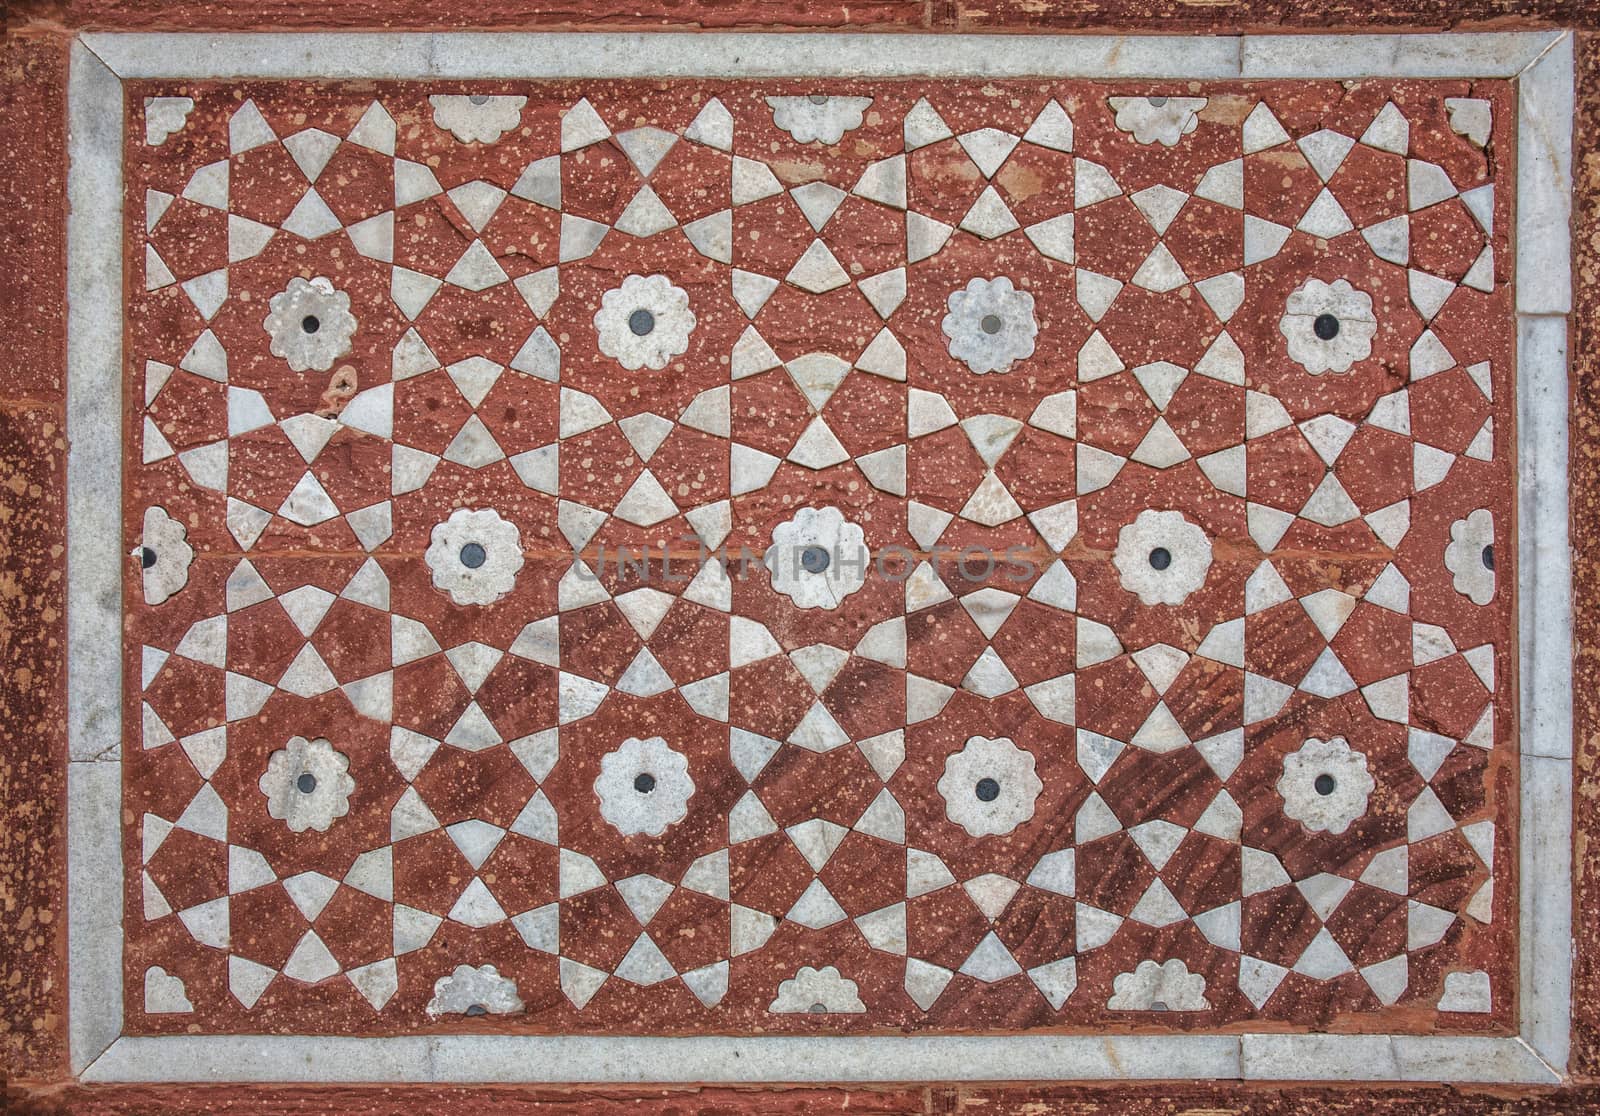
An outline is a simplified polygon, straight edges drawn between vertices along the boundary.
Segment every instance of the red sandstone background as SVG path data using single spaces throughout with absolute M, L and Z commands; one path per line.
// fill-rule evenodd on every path
M 0 285 L 0 331 L 9 361 L 0 376 L 0 835 L 0 1083 L 7 1112 L 456 1113 L 593 1112 L 619 1105 L 648 1116 L 693 1112 L 862 1113 L 1278 1113 L 1299 1112 L 1540 1113 L 1600 1110 L 1600 848 L 1600 811 L 1600 616 L 1590 604 L 1600 592 L 1600 33 L 1600 6 L 1580 0 L 1083 0 L 867 0 L 855 5 L 822 0 L 562 0 L 547 4 L 501 0 L 451 5 L 429 0 L 260 0 L 247 4 L 145 0 L 59 0 L 4 5 L 5 36 L 0 48 L 0 237 L 6 263 Z M 1440 1087 L 1281 1087 L 1232 1084 L 918 1086 L 869 1088 L 474 1088 L 310 1086 L 288 1087 L 77 1087 L 67 1068 L 64 894 L 65 702 L 65 88 L 68 43 L 77 30 L 419 29 L 866 28 L 931 33 L 955 31 L 1196 31 L 1522 29 L 1554 26 L 1578 29 L 1574 233 L 1576 288 L 1572 330 L 1572 529 L 1575 593 L 1575 972 L 1571 1086 L 1562 1090 Z

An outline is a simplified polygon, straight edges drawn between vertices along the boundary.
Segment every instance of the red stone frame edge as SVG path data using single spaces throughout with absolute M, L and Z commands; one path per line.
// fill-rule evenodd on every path
M 1208 37 L 1009 36 L 1003 58 L 984 36 L 892 37 L 870 34 L 324 34 L 308 35 L 85 34 L 72 44 L 69 90 L 68 357 L 69 1027 L 73 1073 L 85 1081 L 529 1081 L 646 1082 L 987 1080 L 1124 1078 L 1311 1079 L 1560 1083 L 1566 1071 L 1571 1015 L 1571 579 L 1567 529 L 1567 316 L 1571 308 L 1570 250 L 1573 40 L 1568 32 Z M 122 78 L 331 78 L 908 76 L 1227 78 L 1481 77 L 1514 79 L 1518 98 L 1516 301 L 1518 324 L 1520 877 L 1519 1037 L 1312 1034 L 919 1036 L 866 1038 L 497 1036 L 422 1036 L 359 1039 L 322 1036 L 122 1036 L 121 905 L 99 897 L 121 894 L 120 508 L 122 319 Z

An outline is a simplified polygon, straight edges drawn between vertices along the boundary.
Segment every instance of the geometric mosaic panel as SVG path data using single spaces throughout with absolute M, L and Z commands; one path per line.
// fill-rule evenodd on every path
M 1515 97 L 1509 82 L 827 81 L 128 82 L 127 88 L 124 577 L 124 963 L 128 1033 L 789 1033 L 1231 1029 L 1477 1032 L 1515 1025 L 1515 321 L 1510 279 Z

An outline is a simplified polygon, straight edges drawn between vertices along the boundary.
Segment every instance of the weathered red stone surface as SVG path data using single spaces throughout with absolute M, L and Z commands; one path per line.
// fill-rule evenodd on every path
M 286 1087 L 77 1087 L 15 1095 L 17 1112 L 31 1116 L 88 1113 L 94 1116 L 132 1116 L 156 1110 L 176 1116 L 241 1113 L 281 1116 L 333 1112 L 378 1116 L 404 1116 L 421 1106 L 444 1115 L 480 1111 L 486 1106 L 503 1113 L 601 1113 L 621 1109 L 653 1116 L 698 1114 L 844 1112 L 886 1116 L 948 1116 L 959 1113 L 1012 1116 L 1065 1112 L 1080 1116 L 1168 1116 L 1188 1112 L 1221 1112 L 1243 1116 L 1284 1116 L 1301 1113 L 1425 1113 L 1443 1116 L 1524 1116 L 1592 1111 L 1600 1096 L 1595 1085 L 1509 1091 L 1423 1085 L 1395 1087 L 1221 1085 L 1173 1083 L 1051 1086 L 1012 1084 L 958 1086 L 924 1085 L 879 1088 L 721 1087 L 622 1090 L 610 1089 L 375 1087 L 346 1086 Z
M 1513 1100 L 1502 1093 L 1415 1088 L 1346 1090 L 1264 1089 L 1235 1085 L 1118 1087 L 1109 1093 L 1091 1089 L 958 1089 L 925 1091 L 910 1111 L 955 1111 L 962 1103 L 981 1104 L 980 1111 L 1036 1110 L 1039 1106 L 1070 1103 L 1126 1110 L 1168 1111 L 1211 1105 L 1233 1111 L 1324 1111 L 1342 1104 L 1361 1109 L 1482 1112 L 1585 1111 L 1595 1103 L 1592 1093 L 1576 1088 L 1557 1094 L 1540 1091 Z M 1591 509 L 1598 407 L 1590 397 L 1592 344 L 1596 307 L 1594 287 L 1597 188 L 1583 138 L 1594 129 L 1578 128 L 1578 313 L 1575 318 L 1574 507 L 1573 535 L 1580 603 L 1593 598 L 1595 537 Z M 194 1110 L 323 1111 L 331 1100 L 380 1112 L 424 1093 L 442 1102 L 481 1105 L 488 1094 L 430 1091 L 216 1089 L 138 1089 L 45 1091 L 7 1100 L 44 1111 L 139 1111 L 193 1104 Z M 48 727 L 17 733 L 14 704 L 8 712 L 8 740 L 21 742 L 26 770 L 6 783 L 7 837 L 21 867 L 7 876 L 17 881 L 7 907 L 49 910 L 57 901 L 62 883 L 42 866 L 60 866 L 56 809 L 62 777 L 59 767 L 37 764 L 42 748 L 59 748 L 59 712 Z M 1576 928 L 1579 944 L 1574 1028 L 1574 1069 L 1580 1076 L 1596 1072 L 1597 1024 L 1593 1009 L 1597 971 L 1593 938 L 1597 900 L 1594 886 L 1593 813 L 1580 805 L 1593 798 L 1596 707 L 1592 651 L 1580 654 L 1576 692 L 1580 806 L 1577 812 Z M 42 953 L 23 954 L 25 962 L 6 983 L 7 1069 L 13 1080 L 47 1080 L 65 1075 L 61 1057 L 65 997 L 58 952 L 53 967 Z M 52 77 L 25 92 L 29 96 L 55 88 L 57 100 L 29 127 L 28 118 L 7 112 L 4 131 L 8 137 L 26 132 L 30 162 L 37 165 L 61 156 L 59 88 L 63 40 L 22 45 L 14 36 L 7 44 L 7 55 L 49 60 Z M 1379 26 L 1427 28 L 1445 17 L 1423 10 L 1364 10 L 1352 15 L 1300 4 L 1291 13 L 1273 13 L 1256 4 L 1228 13 L 1225 28 L 1298 19 L 1319 23 L 1348 18 Z M 44 200 L 32 205 L 41 222 L 28 247 L 30 268 L 23 274 L 60 285 L 60 265 L 49 263 L 50 230 L 59 230 L 63 204 L 57 180 L 29 182 Z M 492 1095 L 499 1102 L 567 1108 L 580 1103 L 604 1105 L 619 1095 L 583 1090 L 538 1093 L 499 1091 Z M 1592 121 L 1598 106 L 1593 39 L 1579 36 L 1580 115 Z M 38 643 L 30 660 L 33 677 L 61 677 L 60 618 L 35 630 L 56 634 Z M 34 366 L 58 380 L 61 370 L 58 334 L 33 346 Z M 94 18 L 103 24 L 141 25 L 144 15 L 129 6 L 96 8 Z M 1215 7 L 1163 12 L 1164 26 L 1193 14 L 1197 27 L 1217 28 Z M 1590 649 L 1595 636 L 1593 610 L 1580 607 L 1577 617 L 1580 649 Z M 730 1107 L 770 1107 L 778 1094 L 740 1092 Z M 1020 12 L 1005 16 L 1015 26 L 1050 19 L 1052 13 Z M 32 326 L 60 305 L 46 300 L 20 321 Z M 1558 5 L 1549 9 L 1549 18 L 1564 20 L 1581 14 L 1581 5 Z M 952 22 L 954 5 L 934 5 L 933 23 L 943 26 Z M 186 28 L 223 15 L 185 10 Z M 686 1110 L 703 1110 L 709 1094 L 694 1094 L 680 1102 Z M 28 932 L 25 940 L 44 941 L 43 949 L 60 948 L 54 936 Z M 856 1105 L 878 1093 L 838 1092 Z M 1122 12 L 1121 19 L 1139 19 L 1148 13 L 1141 6 Z M 172 19 L 172 7 L 151 5 L 145 10 Z M 1465 19 L 1495 19 L 1496 12 L 1465 12 Z M 5 318 L 14 335 L 19 319 L 10 307 Z M 13 522 L 6 541 L 15 547 L 19 533 Z M 968 12 L 968 27 L 988 17 Z M 388 6 L 374 21 L 392 19 L 393 8 Z M 14 82 L 8 79 L 7 97 L 19 95 Z M 39 460 L 48 460 L 48 449 L 38 442 Z M 1449 19 L 1462 18 L 1460 6 L 1452 6 Z M 6 922 L 6 933 L 25 924 Z M 6 759 L 16 771 L 15 749 Z M 60 469 L 59 459 L 40 475 Z M 8 258 L 18 251 L 8 239 Z
M 65 1046 L 63 857 L 65 765 L 64 690 L 64 404 L 64 211 L 65 151 L 61 141 L 65 107 L 65 48 L 55 38 L 7 37 L 0 57 L 6 79 L 0 116 L 0 156 L 11 167 L 32 166 L 31 174 L 7 174 L 0 186 L 0 233 L 10 277 L 0 290 L 0 319 L 17 343 L 0 386 L 0 506 L 0 644 L 5 662 L 0 674 L 0 905 L 0 1045 L 8 1076 L 46 1080 L 60 1072 Z
M 1577 52 L 1578 86 L 1574 172 L 1575 301 L 1572 322 L 1571 516 L 1574 565 L 1574 697 L 1575 808 L 1574 813 L 1575 918 L 1573 1068 L 1584 1077 L 1600 1076 L 1600 975 L 1600 834 L 1592 804 L 1600 795 L 1600 608 L 1600 516 L 1596 515 L 1600 482 L 1600 285 L 1600 155 L 1585 140 L 1600 122 L 1600 37 L 1581 35 Z
M 1292 0 L 1206 0 L 1200 4 L 1186 0 L 1117 0 L 1091 9 L 1051 0 L 930 0 L 930 14 L 938 26 L 949 25 L 964 31 L 1097 31 L 1108 25 L 1123 26 L 1129 22 L 1152 29 L 1177 27 L 1192 31 L 1364 30 L 1481 29 L 1547 23 L 1565 26 L 1581 26 L 1587 5 L 1580 0 L 1542 0 L 1530 4 L 1506 0 L 1472 0 L 1466 3 L 1438 0 L 1382 6 L 1359 6 L 1338 0 L 1295 4 Z
M 892 28 L 975 31 L 1072 30 L 1098 32 L 1123 29 L 1170 32 L 1173 28 L 1203 33 L 1271 30 L 1288 27 L 1309 30 L 1352 28 L 1434 30 L 1438 29 L 1581 24 L 1586 7 L 1582 0 L 1429 2 L 1380 8 L 1356 6 L 1339 0 L 1294 3 L 1289 0 L 1224 0 L 1199 4 L 1180 0 L 1117 0 L 1091 7 L 1059 2 L 1020 0 L 887 0 L 865 4 L 752 3 L 748 0 L 694 0 L 687 2 L 529 4 L 520 0 L 492 0 L 458 14 L 442 13 L 419 0 L 362 0 L 331 10 L 299 0 L 272 0 L 246 13 L 222 3 L 199 3 L 179 12 L 154 0 L 66 0 L 58 4 L 67 25 L 137 30 L 198 28 L 255 29 L 265 24 L 306 28 L 543 27 L 599 28 L 648 26 L 717 29 L 820 27 Z
M 540 27 L 545 28 L 614 28 L 673 27 L 719 29 L 747 28 L 922 27 L 927 20 L 924 0 L 868 0 L 864 3 L 809 3 L 799 0 L 765 4 L 749 0 L 654 0 L 531 4 L 521 0 L 500 1 L 447 13 L 420 0 L 355 0 L 330 9 L 305 4 L 302 0 L 270 0 L 246 12 L 222 3 L 178 11 L 143 0 L 65 0 L 65 18 L 74 26 L 145 30 L 184 30 L 201 26 L 246 30 L 276 27 L 379 29 Z

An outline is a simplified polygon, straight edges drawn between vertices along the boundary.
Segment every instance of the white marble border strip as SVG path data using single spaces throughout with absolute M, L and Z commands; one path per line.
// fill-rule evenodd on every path
M 1572 986 L 1572 818 L 1573 814 L 1572 587 L 1569 536 L 1569 399 L 1568 320 L 1572 297 L 1571 251 L 1572 159 L 1575 88 L 1573 35 L 1565 33 L 1536 57 L 1518 77 L 1516 250 L 1518 458 L 1518 567 L 1520 791 L 1518 853 L 1520 932 L 1519 1004 L 1521 1036 L 1545 1062 L 1564 1074 L 1569 1060 Z
M 115 759 L 120 753 L 121 601 L 120 500 L 105 498 L 121 489 L 122 231 L 122 87 L 116 76 L 80 45 L 73 44 L 69 82 L 69 174 L 67 340 L 68 530 L 68 750 L 71 760 Z
M 1056 77 L 1200 79 L 1290 77 L 1513 77 L 1561 37 L 1561 31 L 1355 36 L 928 35 L 885 33 L 428 33 L 226 34 L 89 32 L 81 38 L 120 78 L 130 78 L 543 78 L 841 77 Z
M 1426 34 L 1256 35 L 1244 36 L 1240 75 L 1246 79 L 1313 78 L 1336 79 L 1386 76 L 1428 78 L 1517 76 L 1555 41 L 1569 34 L 1561 31 Z
M 80 43 L 73 43 L 70 60 L 68 105 L 67 340 L 67 563 L 68 749 L 67 809 L 69 1054 L 75 1072 L 100 1055 L 122 1031 L 121 694 L 122 665 L 121 532 L 123 93 L 119 79 Z
M 1571 760 L 1524 755 L 1521 760 L 1519 808 L 1523 819 L 1519 835 L 1519 900 L 1521 951 L 1519 985 L 1522 1037 L 1547 1064 L 1564 1074 L 1569 1060 L 1571 1019 L 1573 942 L 1571 897 L 1573 777 Z
M 911 77 L 935 74 L 942 78 L 1002 78 L 1032 76 L 1133 78 L 1183 76 L 1198 79 L 1237 77 L 1239 70 L 1238 37 L 1047 36 L 920 35 L 854 33 L 690 34 L 682 50 L 670 43 L 662 50 L 651 33 L 581 35 L 553 44 L 549 36 L 476 33 L 435 36 L 433 48 L 434 74 L 443 78 L 473 78 L 486 72 L 562 76 L 766 77 L 811 76 Z
M 1567 522 L 1567 312 L 1570 308 L 1572 41 L 1568 32 L 1437 35 L 1170 37 L 817 34 L 85 34 L 73 46 L 69 94 L 68 429 L 69 765 L 68 814 L 70 1040 L 73 1068 L 87 1081 L 553 1081 L 586 1082 L 1201 1079 L 1558 1082 L 1565 1070 L 1570 1030 L 1571 606 Z M 327 78 L 913 76 L 1233 77 L 1520 77 L 1518 234 L 1521 692 L 1523 762 L 1521 816 L 1521 1038 L 1389 1035 L 914 1036 L 849 1038 L 421 1036 L 365 1039 L 318 1036 L 121 1037 L 120 482 L 121 461 L 122 77 Z
M 121 794 L 121 763 L 112 762 L 74 762 L 68 764 L 68 895 L 68 974 L 69 1055 L 74 1072 L 81 1072 L 121 1036 L 123 1025 L 123 892 Z
M 754 1081 L 776 1083 L 879 1083 L 905 1081 L 1299 1079 L 1477 1082 L 1556 1084 L 1561 1079 L 1520 1039 L 1469 1036 L 1248 1034 L 1240 1035 L 1058 1035 L 811 1038 L 773 1036 L 692 1038 L 472 1035 L 372 1039 L 296 1036 L 217 1036 L 121 1039 L 84 1076 L 85 1081 L 422 1082 L 449 1083 L 690 1083 L 706 1081 Z
M 213 34 L 195 33 L 84 32 L 79 39 L 123 80 L 150 78 L 364 79 L 379 76 L 401 79 L 434 77 L 431 62 L 433 35 L 421 32 L 296 33 L 244 32 Z
M 892 78 L 935 74 L 941 77 L 1142 77 L 1226 78 L 1239 76 L 1239 37 L 914 35 L 875 33 L 577 33 L 555 34 L 459 32 L 299 34 L 86 33 L 83 40 L 123 78 L 234 77 L 289 78 L 371 76 L 406 78 L 681 78 L 802 76 Z
M 1518 315 L 1517 374 L 1518 437 L 1518 613 L 1520 656 L 1521 754 L 1567 759 L 1572 755 L 1571 639 L 1572 622 L 1571 567 L 1568 526 L 1568 324 L 1565 316 Z
M 1471 1036 L 1303 1034 L 1248 1034 L 1241 1036 L 1242 1076 L 1248 1080 L 1307 1080 L 1307 1067 L 1316 1066 L 1315 1080 L 1364 1081 L 1498 1082 L 1532 1084 L 1557 1084 L 1561 1077 L 1523 1041 L 1517 1039 Z
M 1572 134 L 1575 106 L 1573 35 L 1565 34 L 1519 74 L 1518 86 L 1516 296 L 1519 313 L 1568 314 L 1572 307 L 1570 228 L 1572 205 Z

